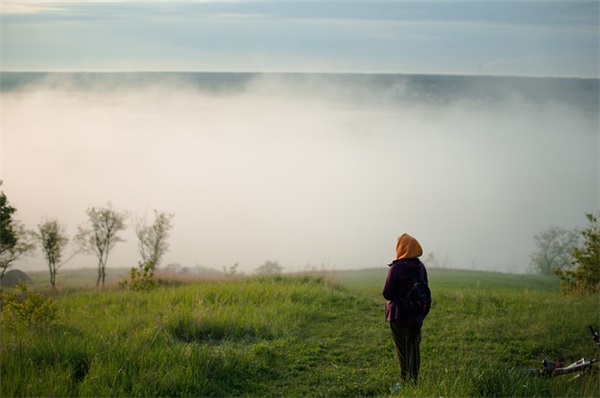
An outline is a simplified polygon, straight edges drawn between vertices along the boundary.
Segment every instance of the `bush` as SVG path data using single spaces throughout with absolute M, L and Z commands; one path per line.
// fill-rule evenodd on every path
M 144 263 L 140 262 L 137 268 L 132 267 L 130 271 L 130 281 L 122 281 L 119 283 L 119 287 L 129 289 L 135 291 L 146 291 L 154 289 L 157 285 L 154 279 L 154 262 L 148 261 Z
M 4 291 L 0 292 L 0 302 L 2 327 L 15 329 L 23 326 L 29 329 L 36 327 L 43 327 L 52 323 L 56 318 L 56 308 L 53 302 L 50 298 L 45 298 L 42 294 L 38 293 L 30 292 L 25 284 L 18 284 L 15 291 Z
M 564 292 L 581 292 L 592 293 L 600 291 L 600 227 L 597 216 L 590 213 L 585 215 L 589 221 L 589 226 L 580 232 L 584 239 L 584 243 L 582 247 L 575 248 L 572 253 L 573 261 L 573 268 L 555 271 L 561 280 L 561 287 Z

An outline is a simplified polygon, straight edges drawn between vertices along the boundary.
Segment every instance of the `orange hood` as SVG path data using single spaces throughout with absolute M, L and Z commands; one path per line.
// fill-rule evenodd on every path
M 422 249 L 418 241 L 414 238 L 408 234 L 404 233 L 398 239 L 396 247 L 396 259 L 402 259 L 415 258 L 420 257 L 423 253 Z

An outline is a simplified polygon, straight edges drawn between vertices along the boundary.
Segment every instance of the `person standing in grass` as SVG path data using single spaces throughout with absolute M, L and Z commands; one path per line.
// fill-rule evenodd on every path
M 382 293 L 386 301 L 385 313 L 386 319 L 390 326 L 401 373 L 401 381 L 417 383 L 420 364 L 420 352 L 421 330 L 424 319 L 429 309 L 415 314 L 408 310 L 402 303 L 411 289 L 413 289 L 415 282 L 428 283 L 426 266 L 418 259 L 423 253 L 420 243 L 411 236 L 405 233 L 398 238 L 396 246 L 396 259 L 390 264 Z

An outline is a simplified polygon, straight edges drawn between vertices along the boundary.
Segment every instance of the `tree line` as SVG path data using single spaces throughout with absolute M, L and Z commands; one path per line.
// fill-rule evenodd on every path
M 27 230 L 23 224 L 14 217 L 17 209 L 11 206 L 3 190 L 0 194 L 0 280 L 17 260 L 30 253 L 39 247 L 43 254 L 49 269 L 51 286 L 55 287 L 57 271 L 70 258 L 79 253 L 94 255 L 98 260 L 98 273 L 96 286 L 104 285 L 109 255 L 116 244 L 123 241 L 119 233 L 127 228 L 126 221 L 129 216 L 129 212 L 119 212 L 109 203 L 105 206 L 91 207 L 86 210 L 87 220 L 78 229 L 73 239 L 77 250 L 65 261 L 64 252 L 70 240 L 66 234 L 64 225 L 55 218 L 46 220 L 39 224 L 35 230 Z M 149 225 L 144 218 L 132 217 L 141 260 L 140 267 L 145 266 L 153 270 L 158 267 L 169 247 L 168 239 L 171 231 L 174 214 L 154 210 L 154 221 Z

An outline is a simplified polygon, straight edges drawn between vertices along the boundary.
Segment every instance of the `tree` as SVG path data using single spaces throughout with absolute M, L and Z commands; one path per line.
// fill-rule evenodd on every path
M 450 261 L 447 255 L 442 256 L 441 254 L 436 255 L 434 252 L 429 252 L 425 258 L 425 263 L 432 268 L 449 268 L 449 265 Z
M 57 272 L 61 265 L 62 253 L 63 250 L 69 242 L 69 240 L 65 233 L 65 229 L 63 225 L 59 223 L 55 218 L 38 225 L 38 230 L 36 234 L 36 237 L 41 246 L 49 268 L 50 276 L 50 281 L 53 288 L 55 287 L 56 277 Z
M 142 264 L 152 263 L 152 269 L 157 268 L 164 255 L 168 250 L 169 246 L 168 241 L 169 233 L 172 228 L 171 222 L 175 214 L 164 213 L 154 210 L 155 218 L 154 225 L 148 226 L 144 220 L 138 219 L 134 221 L 134 227 L 138 242 L 140 252 L 142 259 Z
M 239 263 L 235 263 L 235 264 L 231 266 L 227 269 L 226 267 L 223 267 L 223 271 L 225 276 L 228 277 L 234 277 L 238 272 Z
M 2 279 L 7 270 L 12 266 L 14 262 L 22 256 L 32 251 L 35 246 L 32 241 L 31 232 L 26 230 L 23 224 L 13 218 L 17 210 L 11 206 L 3 190 L 0 194 L 0 279 Z M 0 181 L 0 186 L 2 185 L 2 181 Z
M 264 264 L 260 266 L 255 270 L 256 274 L 261 275 L 273 275 L 280 274 L 284 268 L 276 261 L 273 261 L 267 260 Z
M 563 269 L 556 272 L 560 278 L 563 291 L 568 292 L 580 291 L 593 293 L 594 292 L 600 291 L 600 225 L 598 221 L 600 214 L 596 215 L 589 213 L 585 215 L 589 222 L 589 226 L 581 231 L 581 235 L 583 238 L 583 245 L 573 249 L 572 254 L 573 259 L 572 263 L 573 267 L 569 269 Z
M 578 243 L 580 238 L 578 230 L 568 230 L 562 227 L 553 226 L 535 235 L 534 238 L 538 250 L 530 255 L 532 268 L 543 275 L 552 275 L 556 271 L 570 266 L 572 260 L 571 253 Z
M 96 287 L 101 283 L 104 285 L 106 272 L 106 267 L 109 254 L 116 244 L 125 240 L 118 236 L 118 233 L 126 228 L 125 221 L 127 214 L 117 212 L 110 203 L 104 208 L 100 208 L 92 207 L 87 209 L 86 213 L 88 217 L 87 223 L 79 227 L 75 239 L 81 250 L 85 253 L 97 255 L 98 261 L 98 277 Z

